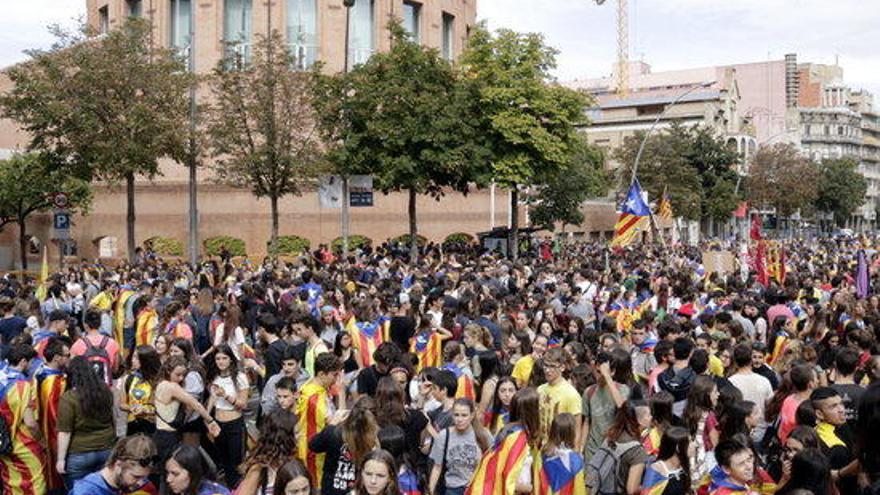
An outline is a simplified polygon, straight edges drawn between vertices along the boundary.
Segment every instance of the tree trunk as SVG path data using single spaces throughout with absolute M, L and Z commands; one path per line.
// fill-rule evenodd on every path
M 28 270 L 27 249 L 27 244 L 26 224 L 25 219 L 18 219 L 19 229 L 19 246 L 20 252 L 21 270 Z
M 415 188 L 409 188 L 408 209 L 409 228 L 410 240 L 410 265 L 415 266 L 418 258 L 418 234 L 416 213 L 417 211 L 416 203 L 417 195 Z
M 279 234 L 279 224 L 278 201 L 278 197 L 274 195 L 270 197 L 271 220 L 272 224 L 271 225 L 269 252 L 277 255 L 279 253 L 274 252 Z
M 515 261 L 517 260 L 519 244 L 518 239 L 519 228 L 518 219 L 518 193 L 517 186 L 514 184 L 511 191 L 511 202 L 510 206 L 511 212 L 511 225 L 509 235 L 509 247 L 508 252 L 510 257 Z
M 135 236 L 135 222 L 136 218 L 135 209 L 135 177 L 133 172 L 126 175 L 126 189 L 127 211 L 126 225 L 127 233 L 127 248 L 129 261 L 133 263 L 135 260 L 135 251 L 136 247 Z

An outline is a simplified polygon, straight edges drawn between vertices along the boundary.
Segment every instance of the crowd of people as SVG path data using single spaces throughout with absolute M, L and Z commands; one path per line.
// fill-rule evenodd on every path
M 0 491 L 5 495 L 73 494 L 278 495 L 579 495 L 880 494 L 880 351 L 880 297 L 857 297 L 855 271 L 859 252 L 874 254 L 870 239 L 845 238 L 785 242 L 785 269 L 763 286 L 751 271 L 707 272 L 701 252 L 722 246 L 641 246 L 611 250 L 597 243 L 543 244 L 513 261 L 468 245 L 451 250 L 428 244 L 414 261 L 394 246 L 363 247 L 344 260 L 326 250 L 288 261 L 266 259 L 260 265 L 223 258 L 194 266 L 150 257 L 112 267 L 83 261 L 40 282 L 18 273 L 0 277 Z

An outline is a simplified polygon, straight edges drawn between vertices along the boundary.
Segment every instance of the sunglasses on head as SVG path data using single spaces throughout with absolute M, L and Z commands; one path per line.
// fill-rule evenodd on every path
M 144 468 L 152 468 L 156 466 L 160 463 L 161 459 L 158 455 L 154 455 L 146 458 L 135 458 L 127 457 L 121 458 L 121 460 L 133 462 Z

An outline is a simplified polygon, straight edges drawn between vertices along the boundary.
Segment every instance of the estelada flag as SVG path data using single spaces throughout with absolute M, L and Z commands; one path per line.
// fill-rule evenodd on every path
M 516 483 L 523 468 L 524 462 L 531 448 L 527 432 L 521 425 L 514 425 L 509 428 L 504 436 L 497 439 L 494 447 L 483 456 L 466 490 L 464 495 L 515 495 Z
M 417 334 L 412 340 L 411 347 L 411 352 L 417 355 L 419 361 L 416 367 L 416 371 L 420 373 L 422 369 L 429 367 L 438 367 L 441 362 L 441 354 L 442 340 L 439 333 L 434 330 Z
M 536 494 L 541 495 L 586 495 L 586 489 L 584 477 L 584 458 L 578 453 L 571 450 L 563 454 L 564 458 L 559 456 L 541 456 L 541 468 L 537 479 Z
M 373 353 L 384 341 L 386 327 L 391 321 L 384 318 L 380 318 L 373 322 L 359 322 L 352 316 L 348 321 L 346 328 L 349 332 L 352 338 L 353 347 L 357 350 L 360 363 L 365 367 L 373 366 Z
M 620 214 L 614 229 L 615 233 L 610 245 L 613 247 L 622 247 L 628 245 L 647 221 L 651 214 L 649 206 L 645 202 L 642 196 L 642 192 L 638 181 L 634 180 L 624 201 L 620 208 Z
M 656 216 L 662 219 L 671 219 L 673 216 L 673 212 L 670 199 L 669 198 L 665 191 L 664 191 L 662 199 L 657 208 Z

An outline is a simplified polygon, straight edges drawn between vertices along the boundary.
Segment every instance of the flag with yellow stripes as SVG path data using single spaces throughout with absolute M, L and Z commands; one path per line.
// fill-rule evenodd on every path
M 651 212 L 642 195 L 642 192 L 638 181 L 634 180 L 631 185 L 628 193 L 620 209 L 620 214 L 614 230 L 614 236 L 611 242 L 611 247 L 623 247 L 629 244 L 648 222 Z

